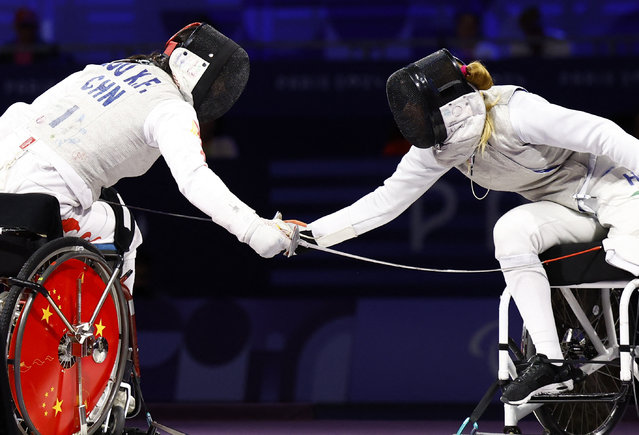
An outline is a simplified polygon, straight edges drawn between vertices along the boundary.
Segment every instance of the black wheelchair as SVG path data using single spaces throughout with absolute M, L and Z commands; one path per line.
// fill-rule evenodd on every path
M 142 398 L 134 312 L 131 294 L 122 284 L 127 272 L 122 270 L 122 256 L 114 244 L 93 244 L 77 237 L 63 237 L 58 202 L 54 197 L 42 194 L 14 194 L 0 193 L 0 342 L 3 348 L 0 375 L 0 433 L 15 434 L 108 434 L 141 433 L 155 434 L 159 425 L 152 421 Z M 150 426 L 147 431 L 125 429 L 125 419 L 134 417 L 143 412 Z
M 548 434 L 600 435 L 611 433 L 616 424 L 621 420 L 628 405 L 636 395 L 639 367 L 637 363 L 637 289 L 639 281 L 629 273 L 611 266 L 605 262 L 605 252 L 593 243 L 554 246 L 540 256 L 551 284 L 553 311 L 564 359 L 583 372 L 583 378 L 576 382 L 573 390 L 557 395 L 535 396 L 528 403 L 518 406 L 504 405 L 504 433 L 520 433 L 518 421 L 532 412 Z M 524 326 L 521 339 L 516 341 L 508 337 L 508 310 L 510 296 L 507 290 L 501 296 L 499 312 L 499 365 L 498 378 L 502 385 L 517 377 L 529 357 L 535 354 L 534 346 Z M 550 261 L 559 257 L 562 261 Z M 575 257 L 571 254 L 583 252 Z

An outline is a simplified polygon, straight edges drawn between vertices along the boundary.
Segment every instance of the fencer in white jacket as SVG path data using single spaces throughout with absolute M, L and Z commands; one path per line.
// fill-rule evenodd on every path
M 514 268 L 504 272 L 505 280 L 538 352 L 522 375 L 505 389 L 502 401 L 512 404 L 523 404 L 536 393 L 551 393 L 571 388 L 579 373 L 567 364 L 550 364 L 547 359 L 563 359 L 550 301 L 550 286 L 538 255 L 554 245 L 604 239 L 603 243 L 608 263 L 639 275 L 639 151 L 639 141 L 609 120 L 552 104 L 540 97 L 515 86 L 494 86 L 489 73 L 478 61 L 465 66 L 444 49 L 395 72 L 388 80 L 387 89 L 389 104 L 400 130 L 413 145 L 384 184 L 351 205 L 310 223 L 308 227 L 319 245 L 330 246 L 369 231 L 394 219 L 430 188 L 441 176 L 454 167 L 485 189 L 516 192 L 531 201 L 509 211 L 499 219 L 494 228 L 495 255 L 503 269 Z
M 91 241 L 112 242 L 116 220 L 110 205 L 98 201 L 102 187 L 111 187 L 121 178 L 143 175 L 160 156 L 164 158 L 182 194 L 215 222 L 249 245 L 261 256 L 270 258 L 288 247 L 288 238 L 278 229 L 284 225 L 279 221 L 264 219 L 232 193 L 223 182 L 206 164 L 199 132 L 199 123 L 218 118 L 232 106 L 243 91 L 249 72 L 248 54 L 235 43 L 206 23 L 194 23 L 177 32 L 167 43 L 164 52 L 97 65 L 91 65 L 59 82 L 29 104 L 15 103 L 0 118 L 0 192 L 17 193 L 39 192 L 51 194 L 58 199 L 65 235 L 79 236 Z M 137 230 L 125 257 L 124 270 L 134 270 L 135 251 L 142 239 Z M 130 275 L 126 283 L 131 287 L 134 275 Z

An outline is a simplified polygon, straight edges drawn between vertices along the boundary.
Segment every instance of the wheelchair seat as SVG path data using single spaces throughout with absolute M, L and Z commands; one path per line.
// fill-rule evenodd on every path
M 33 252 L 47 242 L 63 235 L 58 199 L 50 195 L 37 193 L 16 194 L 12 193 L 0 193 L 0 276 L 16 276 L 21 267 Z
M 605 253 L 603 249 L 584 253 L 571 257 L 563 258 L 559 261 L 555 261 L 543 264 L 552 286 L 566 286 L 599 282 L 623 281 L 626 283 L 635 277 L 631 273 L 608 264 L 605 260 Z M 552 247 L 539 256 L 542 261 L 559 258 L 584 251 L 601 245 L 600 241 L 586 243 L 565 244 Z

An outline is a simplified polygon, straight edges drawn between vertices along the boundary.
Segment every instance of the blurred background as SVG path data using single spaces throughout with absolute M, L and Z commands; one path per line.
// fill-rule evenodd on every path
M 207 21 L 246 48 L 252 60 L 251 77 L 241 100 L 224 117 L 201 131 L 208 164 L 234 192 L 265 218 L 276 213 L 309 222 L 349 204 L 381 184 L 393 171 L 408 146 L 396 129 L 386 103 L 385 81 L 393 71 L 444 46 L 466 62 L 481 58 L 499 84 L 518 84 L 556 103 L 611 118 L 633 134 L 639 134 L 639 5 L 636 1 L 410 0 L 103 0 L 0 0 L 0 111 L 17 101 L 29 101 L 53 84 L 85 65 L 163 49 L 165 40 L 188 22 Z M 334 413 L 357 409 L 402 412 L 426 418 L 463 407 L 466 416 L 496 376 L 498 299 L 504 285 L 500 273 L 453 274 L 416 272 L 360 262 L 319 252 L 265 260 L 215 224 L 135 210 L 146 241 L 139 252 L 135 294 L 145 400 L 173 404 L 307 404 L 317 412 Z M 492 191 L 482 202 L 473 198 L 468 180 L 452 170 L 401 216 L 388 225 L 337 246 L 339 250 L 393 262 L 435 268 L 480 269 L 497 267 L 492 252 L 492 225 L 503 212 L 523 202 L 517 196 Z M 116 187 L 131 206 L 195 216 L 203 216 L 180 195 L 162 159 L 145 176 L 120 182 Z M 518 337 L 520 326 L 515 320 L 512 335 Z

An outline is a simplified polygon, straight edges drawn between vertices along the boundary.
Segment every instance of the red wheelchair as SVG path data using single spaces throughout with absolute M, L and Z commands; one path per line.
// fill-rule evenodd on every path
M 17 434 L 89 434 L 156 433 L 156 424 L 150 418 L 141 395 L 133 304 L 130 292 L 121 283 L 126 272 L 122 270 L 122 257 L 113 244 L 97 245 L 75 237 L 63 237 L 57 200 L 52 196 L 41 194 L 0 194 L 0 342 L 2 346 L 2 369 L 0 373 L 0 433 Z M 138 415 L 142 411 L 146 412 L 149 428 L 147 432 L 126 432 L 125 419 Z

